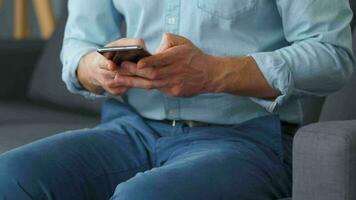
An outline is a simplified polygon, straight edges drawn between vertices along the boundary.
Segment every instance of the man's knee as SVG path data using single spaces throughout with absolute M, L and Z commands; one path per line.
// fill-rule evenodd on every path
M 32 156 L 26 154 L 26 153 L 18 151 L 12 151 L 14 152 L 9 152 L 0 156 L 0 199 L 6 199 L 10 200 L 15 199 L 32 199 L 31 194 L 34 194 L 35 191 L 31 191 L 36 184 L 36 177 L 40 171 L 35 170 L 35 163 L 31 162 L 33 161 Z
M 137 177 L 137 176 L 130 180 L 126 182 L 122 183 L 118 185 L 115 191 L 115 193 L 111 200 L 157 200 L 170 199 L 172 198 L 167 198 L 166 192 L 162 189 L 162 185 L 159 187 L 154 183 L 155 181 L 150 180 L 150 178 L 142 176 L 142 174 Z

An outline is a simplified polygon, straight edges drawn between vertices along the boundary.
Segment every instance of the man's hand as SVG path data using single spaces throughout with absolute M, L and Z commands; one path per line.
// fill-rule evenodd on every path
M 120 77 L 120 74 L 128 76 L 133 75 L 126 71 L 121 69 L 113 62 L 109 60 L 100 54 L 96 52 L 91 52 L 84 56 L 81 60 L 77 70 L 77 76 L 81 84 L 89 91 L 94 93 L 99 94 L 105 91 L 114 96 L 119 96 L 125 94 L 129 88 L 128 86 L 123 86 L 115 82 L 115 77 Z M 134 45 L 138 45 L 145 46 L 143 40 L 139 39 L 131 39 L 125 38 L 113 42 L 107 45 L 108 46 Z
M 162 41 L 159 49 L 155 55 L 142 59 L 136 64 L 128 62 L 124 62 L 121 67 L 131 73 L 136 75 L 136 77 L 130 76 L 122 76 L 118 75 L 115 80 L 119 84 L 126 87 L 133 87 L 147 89 L 157 89 L 171 96 L 188 97 L 207 92 L 211 92 L 215 89 L 211 87 L 213 82 L 212 78 L 214 73 L 213 60 L 210 56 L 205 54 L 190 41 L 188 39 L 172 34 L 165 34 Z
M 272 88 L 267 82 L 255 61 L 252 57 L 220 57 L 208 55 L 203 52 L 190 41 L 186 38 L 168 33 L 164 35 L 161 45 L 157 53 L 153 56 L 142 59 L 136 64 L 124 61 L 121 68 L 137 76 L 124 76 L 116 75 L 115 82 L 120 85 L 127 87 L 133 87 L 147 89 L 157 89 L 170 96 L 185 97 L 194 96 L 203 93 L 227 93 L 235 95 L 263 98 L 274 98 L 281 94 Z

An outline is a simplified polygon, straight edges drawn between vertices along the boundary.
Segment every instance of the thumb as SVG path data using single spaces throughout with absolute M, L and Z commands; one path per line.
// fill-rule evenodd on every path
M 156 53 L 160 53 L 168 49 L 173 47 L 182 45 L 186 44 L 191 43 L 187 38 L 177 35 L 169 33 L 165 33 L 162 38 L 160 46 L 157 50 Z

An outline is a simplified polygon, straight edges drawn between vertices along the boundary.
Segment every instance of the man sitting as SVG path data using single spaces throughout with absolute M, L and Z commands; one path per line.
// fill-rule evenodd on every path
M 13 200 L 42 199 L 79 200 L 90 199 L 135 200 L 241 200 L 262 200 L 283 198 L 291 195 L 291 146 L 293 133 L 303 121 L 303 109 L 300 102 L 303 97 L 326 95 L 339 89 L 350 78 L 355 60 L 352 55 L 350 23 L 352 14 L 347 0 L 195 0 L 188 1 L 175 0 L 69 0 L 69 14 L 62 52 L 63 78 L 69 90 L 91 98 L 109 97 L 103 108 L 101 124 L 94 128 L 72 131 L 56 135 L 13 150 L 0 156 L 0 199 Z M 98 47 L 136 45 L 144 46 L 154 55 L 141 59 L 137 63 L 123 62 L 120 66 L 96 52 Z M 120 29 L 125 22 L 127 28 L 126 32 Z

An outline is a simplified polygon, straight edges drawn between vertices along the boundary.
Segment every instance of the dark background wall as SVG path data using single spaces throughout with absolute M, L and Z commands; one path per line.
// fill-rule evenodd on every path
M 0 39 L 4 39 L 4 38 L 8 39 L 13 37 L 13 11 L 14 9 L 13 4 L 13 0 L 3 0 L 3 4 L 0 8 Z M 39 38 L 40 36 L 39 30 L 36 17 L 32 5 L 32 0 L 28 0 L 30 8 L 29 9 L 29 14 L 31 29 L 31 38 Z M 63 1 L 61 0 L 52 0 L 52 4 L 54 8 L 56 19 L 58 19 Z

